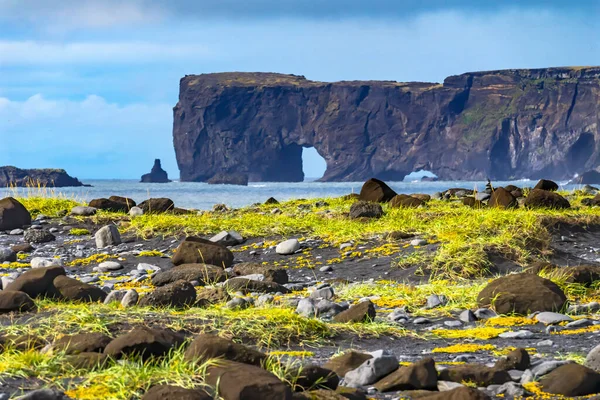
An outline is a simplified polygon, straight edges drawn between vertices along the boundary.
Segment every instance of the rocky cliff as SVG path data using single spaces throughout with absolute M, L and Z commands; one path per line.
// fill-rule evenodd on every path
M 313 82 L 300 76 L 265 73 L 224 73 L 187 76 L 181 79 L 179 101 L 174 110 L 174 144 L 182 181 L 206 181 L 217 175 L 247 175 L 250 181 L 302 181 L 302 147 L 314 147 L 327 163 L 323 181 L 360 181 L 373 177 L 388 180 L 400 180 L 412 171 L 429 170 L 442 179 L 462 180 L 490 178 L 494 180 L 544 177 L 564 179 L 594 168 L 600 164 L 600 66 L 476 72 L 446 78 L 443 84 L 410 82 L 374 81 Z
M 41 186 L 44 187 L 56 187 L 85 186 L 79 180 L 68 175 L 64 169 L 21 169 L 11 166 L 0 167 L 0 187 L 6 187 L 11 186 L 24 187 L 28 186 L 33 187 Z
M 140 182 L 143 183 L 168 183 L 172 181 L 169 180 L 167 172 L 162 169 L 161 163 L 160 159 L 155 159 L 154 164 L 152 168 L 150 173 L 142 175 Z

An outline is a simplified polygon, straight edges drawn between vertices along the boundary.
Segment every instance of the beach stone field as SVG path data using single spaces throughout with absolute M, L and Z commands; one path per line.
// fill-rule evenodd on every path
M 595 187 L 586 186 L 574 193 L 558 192 L 556 183 L 542 179 L 535 188 L 495 187 L 490 183 L 483 193 L 457 187 L 431 196 L 397 194 L 383 182 L 373 178 L 364 184 L 360 193 L 337 199 L 296 200 L 282 203 L 273 198 L 239 211 L 219 204 L 211 211 L 183 210 L 165 198 L 151 198 L 139 204 L 127 198 L 96 199 L 86 204 L 68 199 L 8 197 L 0 200 L 0 399 L 214 399 L 239 400 L 338 399 L 550 399 L 600 398 L 600 197 Z

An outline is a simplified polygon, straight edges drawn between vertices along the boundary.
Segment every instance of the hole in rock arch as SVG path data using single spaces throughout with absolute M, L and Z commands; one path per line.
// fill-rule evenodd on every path
M 412 172 L 404 177 L 404 182 L 420 181 L 424 178 L 436 179 L 437 177 L 435 174 L 429 171 L 423 170 L 420 170 Z
M 314 147 L 303 147 L 302 156 L 302 164 L 304 175 L 304 181 L 310 181 L 315 180 L 320 178 L 324 175 L 326 168 L 326 162 L 324 158 L 320 155 Z

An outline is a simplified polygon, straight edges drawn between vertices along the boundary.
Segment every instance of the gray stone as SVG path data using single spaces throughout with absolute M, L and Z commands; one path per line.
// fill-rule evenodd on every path
M 570 322 L 565 325 L 565 328 L 570 329 L 580 328 L 589 326 L 593 325 L 593 321 L 589 319 L 585 318 L 584 318 Z
M 9 262 L 15 262 L 17 259 L 17 254 L 11 249 L 7 247 L 0 247 L 0 263 Z
M 274 301 L 274 296 L 270 294 L 261 294 L 257 299 L 256 304 L 257 306 L 261 306 L 273 303 Z
M 474 313 L 470 310 L 465 310 L 459 314 L 459 320 L 465 323 L 471 323 L 476 321 L 478 319 L 477 318 Z
M 539 312 L 535 317 L 537 321 L 549 325 L 557 324 L 561 322 L 570 322 L 574 320 L 570 317 L 563 314 L 552 312 Z
M 19 229 L 14 229 L 9 232 L 9 235 L 17 236 L 19 235 L 23 235 L 24 231 L 23 229 L 17 228 Z
M 248 308 L 251 304 L 246 298 L 240 297 L 234 297 L 234 298 L 227 302 L 225 306 L 226 308 L 231 309 L 243 309 Z
M 100 272 L 106 272 L 119 270 L 123 268 L 123 267 L 120 263 L 113 261 L 105 261 L 101 263 L 98 266 L 93 268 L 93 271 Z
M 513 381 L 518 382 L 520 381 L 524 373 L 524 371 L 518 370 L 512 369 L 514 370 L 509 370 L 508 372 L 510 376 Z
M 323 298 L 321 299 L 326 299 L 328 300 L 333 298 L 334 296 L 334 291 L 332 287 L 327 287 L 319 289 L 318 289 L 314 291 L 310 294 L 310 298 L 316 299 Z
M 483 192 L 479 192 L 474 195 L 474 198 L 479 201 L 483 201 L 488 199 L 492 196 L 488 193 Z
M 430 323 L 430 320 L 426 318 L 422 317 L 418 317 L 413 320 L 413 324 L 425 324 Z
M 93 207 L 83 206 L 77 206 L 72 208 L 71 213 L 71 214 L 81 216 L 91 216 L 96 214 L 97 210 L 97 209 Z
M 309 318 L 310 317 L 314 317 L 316 314 L 316 309 L 315 304 L 313 299 L 309 298 L 304 298 L 299 301 L 295 312 L 302 316 Z
M 554 342 L 552 340 L 548 339 L 540 341 L 536 345 L 536 347 L 546 347 L 553 346 Z
M 589 368 L 597 372 L 600 372 L 600 345 L 598 345 L 592 349 L 587 355 L 584 365 Z
M 139 295 L 135 289 L 129 289 L 125 294 L 121 302 L 122 307 L 127 308 L 137 305 L 139 299 Z
M 546 334 L 550 334 L 558 331 L 558 329 L 557 327 L 553 325 L 550 325 L 545 328 L 545 332 Z
M 161 268 L 157 266 L 151 264 L 145 263 L 139 263 L 136 268 L 139 271 L 161 271 Z
M 502 333 L 498 336 L 501 338 L 510 339 L 528 339 L 533 337 L 534 335 L 531 331 L 525 330 L 520 330 L 518 331 L 511 331 Z
M 338 314 L 348 308 L 326 299 L 321 299 L 315 306 L 316 314 L 321 317 L 325 316 L 326 317 L 332 317 Z
M 528 369 L 524 371 L 520 381 L 521 385 L 523 385 L 527 383 L 533 382 L 535 379 L 533 372 L 529 369 Z
M 290 239 L 279 243 L 276 247 L 276 253 L 282 255 L 287 255 L 294 254 L 300 247 L 299 241 L 296 239 Z
M 531 368 L 534 380 L 542 376 L 546 375 L 551 372 L 555 369 L 561 366 L 573 362 L 571 361 L 561 361 L 554 360 L 550 361 L 544 361 L 538 364 Z
M 225 246 L 233 246 L 241 244 L 244 242 L 244 238 L 238 232 L 234 231 L 223 231 L 208 239 L 213 242 L 218 243 Z
M 57 266 L 61 266 L 61 264 L 60 259 L 49 258 L 39 257 L 33 257 L 30 263 L 32 269 L 33 268 L 41 268 Z
M 331 265 L 327 265 L 322 267 L 318 270 L 321 272 L 329 272 L 333 271 L 333 267 Z
M 345 386 L 358 388 L 357 387 L 373 384 L 383 377 L 398 369 L 399 365 L 398 359 L 392 354 L 384 350 L 380 350 L 370 353 L 373 357 L 373 358 L 367 360 L 357 368 L 346 373 L 344 377 L 344 382 Z
M 506 382 L 506 383 L 497 388 L 493 393 L 497 395 L 501 394 L 505 396 L 503 397 L 509 396 L 509 398 L 521 397 L 525 395 L 525 391 L 522 386 L 514 382 Z
M 443 391 L 448 391 L 459 388 L 464 386 L 463 384 L 455 382 L 439 380 L 437 384 L 438 391 L 442 392 Z
M 445 305 L 448 301 L 446 297 L 443 295 L 438 295 L 432 294 L 434 295 L 430 295 L 427 299 L 427 303 L 426 307 L 427 309 L 431 309 Z
M 36 244 L 47 243 L 55 240 L 57 238 L 53 234 L 48 231 L 40 229 L 27 229 L 24 234 L 24 239 L 26 243 Z
M 126 290 L 112 290 L 107 296 L 104 301 L 104 305 L 105 303 L 107 305 L 113 302 L 121 302 L 126 294 Z
M 121 239 L 120 234 L 116 226 L 111 224 L 103 227 L 98 230 L 95 235 L 96 248 L 102 248 L 113 245 L 117 245 L 121 244 Z
M 444 321 L 444 325 L 448 327 L 456 328 L 462 326 L 462 322 L 457 320 L 452 320 L 448 321 Z
M 428 244 L 427 240 L 421 239 L 414 239 L 409 243 L 413 246 L 423 246 Z
M 408 321 L 409 317 L 406 313 L 404 309 L 403 309 L 398 308 L 394 310 L 388 315 L 388 319 L 393 322 L 400 323 L 404 323 Z
M 479 308 L 481 309 L 477 309 L 474 313 L 477 319 L 482 320 L 488 319 L 497 316 L 496 312 L 488 308 Z
M 139 207 L 135 206 L 129 210 L 129 215 L 132 217 L 142 216 L 144 213 L 143 209 Z

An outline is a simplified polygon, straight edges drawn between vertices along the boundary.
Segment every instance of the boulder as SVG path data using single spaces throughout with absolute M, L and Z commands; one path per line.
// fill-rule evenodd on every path
M 489 400 L 491 399 L 488 395 L 481 391 L 473 388 L 465 387 L 460 387 L 451 390 L 433 394 L 424 396 L 418 398 L 421 400 Z
M 376 315 L 374 304 L 370 300 L 366 300 L 358 303 L 354 305 L 348 309 L 338 314 L 334 317 L 334 321 L 340 323 L 348 323 L 369 322 L 374 320 Z
M 64 275 L 57 275 L 53 281 L 53 284 L 61 298 L 73 301 L 90 302 L 103 302 L 107 295 L 108 294 L 98 287 L 82 282 L 76 279 L 70 278 Z
M 359 199 L 363 201 L 369 202 L 373 202 L 382 203 L 389 202 L 397 194 L 389 186 L 382 181 L 374 178 L 371 178 L 364 183 L 362 187 L 359 195 Z
M 2 290 L 0 293 L 0 314 L 10 313 L 11 312 L 24 312 L 31 311 L 36 309 L 35 303 L 33 301 L 30 296 L 23 292 L 10 290 Z
M 379 218 L 383 216 L 383 210 L 381 206 L 377 203 L 370 202 L 364 201 L 359 201 L 352 204 L 350 208 L 349 216 L 351 219 L 366 218 Z
M 402 194 L 400 194 L 395 196 L 390 200 L 389 205 L 392 208 L 415 208 L 421 206 L 425 204 L 425 202 L 417 198 Z
M 24 233 L 23 237 L 25 241 L 30 244 L 38 244 L 51 242 L 56 240 L 56 237 L 50 232 L 43 229 L 27 229 Z
M 199 292 L 197 294 L 195 306 L 200 307 L 207 307 L 211 305 L 220 303 L 224 303 L 230 300 L 231 296 L 224 289 L 219 287 L 219 288 L 210 289 L 206 288 Z
M 484 203 L 478 200 L 473 197 L 463 197 L 461 201 L 465 206 L 469 206 L 469 207 L 478 209 L 484 207 L 485 205 Z
M 574 363 L 570 363 L 558 367 L 548 374 L 543 377 L 540 382 L 543 392 L 571 397 L 579 396 L 583 396 L 600 393 L 600 374 L 593 370 L 584 366 Z
M 7 197 L 0 200 L 0 231 L 5 230 L 10 230 L 20 228 L 31 224 L 31 215 L 23 205 L 15 199 L 11 197 Z
M 353 370 L 357 368 L 367 360 L 373 357 L 371 354 L 366 353 L 362 353 L 352 350 L 350 350 L 345 353 L 339 356 L 333 358 L 324 364 L 324 368 L 334 371 L 338 376 L 343 377 L 348 371 Z
M 570 208 L 570 204 L 568 200 L 556 193 L 550 191 L 535 189 L 530 191 L 524 202 L 524 206 L 530 208 L 540 208 L 563 209 Z
M 276 268 L 268 265 L 264 265 L 259 263 L 249 262 L 245 262 L 233 265 L 233 273 L 238 276 L 242 276 L 254 274 L 260 274 L 264 276 L 264 281 L 271 282 L 275 282 L 281 284 L 286 284 L 289 280 L 288 275 L 286 270 L 282 268 Z
M 157 288 L 153 291 L 147 294 L 140 300 L 139 304 L 140 306 L 163 307 L 169 307 L 180 308 L 193 305 L 196 300 L 196 292 L 192 284 L 186 281 L 180 280 Z
M 165 198 L 151 198 L 144 201 L 136 206 L 143 210 L 144 214 L 153 213 L 163 213 L 171 211 L 175 208 L 174 203 L 171 199 Z
M 472 382 L 479 386 L 487 386 L 495 384 L 501 385 L 512 380 L 510 375 L 505 371 L 477 364 L 467 364 L 463 365 L 452 366 L 444 370 L 440 371 L 438 379 L 445 381 L 449 381 L 458 383 L 467 382 Z
M 89 206 L 101 210 L 117 212 L 127 212 L 129 209 L 128 204 L 119 202 L 104 198 L 97 198 L 99 199 L 94 199 L 89 202 Z
M 493 306 L 497 313 L 502 314 L 509 314 L 514 313 L 522 315 L 527 315 L 531 312 L 538 311 L 558 311 L 564 307 L 566 303 L 566 297 L 562 290 L 553 282 L 533 274 L 525 273 L 513 274 L 498 278 L 489 283 L 478 295 L 478 303 L 480 307 L 486 307 Z
M 97 249 L 98 248 L 104 248 L 108 246 L 118 245 L 121 244 L 121 237 L 116 225 L 111 224 L 105 226 L 101 228 L 96 232 L 94 236 Z
M 304 365 L 297 368 L 293 368 L 287 371 L 286 372 L 286 379 L 290 382 L 295 379 L 295 384 L 293 388 L 296 392 L 307 391 L 314 389 L 328 389 L 334 391 L 338 386 L 340 380 L 337 374 L 330 370 L 316 365 Z
M 22 291 L 32 298 L 45 297 L 57 297 L 58 293 L 53 283 L 56 276 L 65 276 L 65 271 L 63 267 L 53 266 L 55 267 L 44 267 L 33 269 L 26 271 L 15 279 L 12 283 L 7 286 L 4 290 L 17 291 Z
M 517 370 L 524 371 L 530 367 L 530 357 L 526 349 L 522 348 L 518 348 L 508 353 L 505 357 L 500 358 L 496 363 L 494 367 L 499 370 L 503 370 L 507 371 L 512 370 Z
M 197 264 L 201 263 L 214 265 L 220 267 L 227 268 L 231 266 L 234 258 L 233 254 L 230 250 L 223 246 L 201 238 L 195 237 L 187 237 L 177 248 L 172 258 L 173 265 L 190 264 Z
M 129 332 L 121 335 L 111 341 L 105 348 L 104 353 L 116 359 L 132 355 L 139 355 L 145 360 L 166 355 L 170 350 L 181 345 L 184 341 L 184 337 L 169 330 L 152 328 L 141 326 L 133 329 Z
M 280 242 L 276 247 L 276 253 L 282 255 L 289 255 L 293 254 L 300 249 L 300 244 L 298 240 L 294 238 Z
M 214 398 L 201 389 L 188 389 L 171 385 L 155 385 L 148 390 L 142 397 L 141 400 L 211 400 Z
M 422 194 L 416 193 L 418 194 L 411 194 L 411 197 L 416 198 L 420 200 L 425 203 L 431 200 L 431 195 L 427 194 Z
M 510 192 L 503 188 L 499 187 L 494 190 L 491 195 L 488 201 L 488 206 L 492 207 L 501 208 L 515 208 L 519 206 L 517 200 Z
M 102 353 L 106 347 L 112 340 L 110 337 L 102 333 L 97 332 L 95 333 L 83 333 L 72 335 L 63 336 L 55 341 L 52 346 L 53 350 L 63 352 L 68 355 L 83 353 Z
M 406 390 L 437 390 L 437 378 L 438 374 L 436 369 L 434 360 L 430 358 L 426 358 L 409 366 L 401 367 L 374 384 L 374 386 L 378 391 L 383 392 Z
M 344 377 L 344 385 L 351 387 L 360 387 L 372 384 L 399 368 L 399 360 L 392 354 L 384 350 L 380 350 L 372 353 L 373 358 L 367 360 L 357 368 L 346 373 Z
M 240 291 L 244 293 L 258 292 L 259 293 L 288 293 L 291 291 L 284 286 L 274 282 L 259 281 L 247 279 L 242 277 L 237 278 L 231 278 L 225 282 L 225 286 L 227 290 L 235 292 Z
M 133 199 L 125 197 L 119 196 L 110 196 L 108 200 L 126 205 L 128 210 L 136 206 L 136 202 Z
M 81 216 L 91 216 L 96 214 L 97 210 L 95 208 L 87 206 L 76 206 L 71 209 L 71 213 L 72 215 Z
M 150 173 L 142 175 L 140 182 L 145 183 L 167 183 L 172 181 L 168 179 L 168 173 L 162 169 L 160 159 L 155 159 L 154 164 L 152 168 Z
M 181 280 L 188 282 L 197 281 L 202 285 L 211 284 L 218 282 L 223 282 L 226 278 L 226 274 L 223 268 L 207 264 L 182 264 L 174 267 L 169 270 L 159 272 L 151 279 L 154 286 L 162 286 Z
M 216 365 L 212 365 L 207 368 L 207 374 L 205 380 L 211 386 L 215 387 L 220 396 L 225 400 L 292 400 L 292 393 L 289 387 L 271 373 L 257 366 L 230 361 L 226 361 Z
M 110 359 L 108 355 L 102 353 L 96 352 L 83 352 L 75 354 L 65 356 L 65 362 L 75 369 L 81 369 L 89 371 L 96 368 L 100 368 L 106 365 Z
M 267 356 L 263 353 L 241 344 L 236 343 L 228 339 L 209 334 L 199 334 L 190 344 L 184 354 L 184 359 L 189 362 L 193 362 L 202 363 L 214 358 L 219 358 L 240 363 L 249 364 L 259 366 L 266 360 Z
M 539 182 L 535 185 L 534 189 L 536 189 L 548 191 L 555 191 L 559 189 L 558 184 L 553 181 L 549 180 L 542 179 L 538 181 Z

